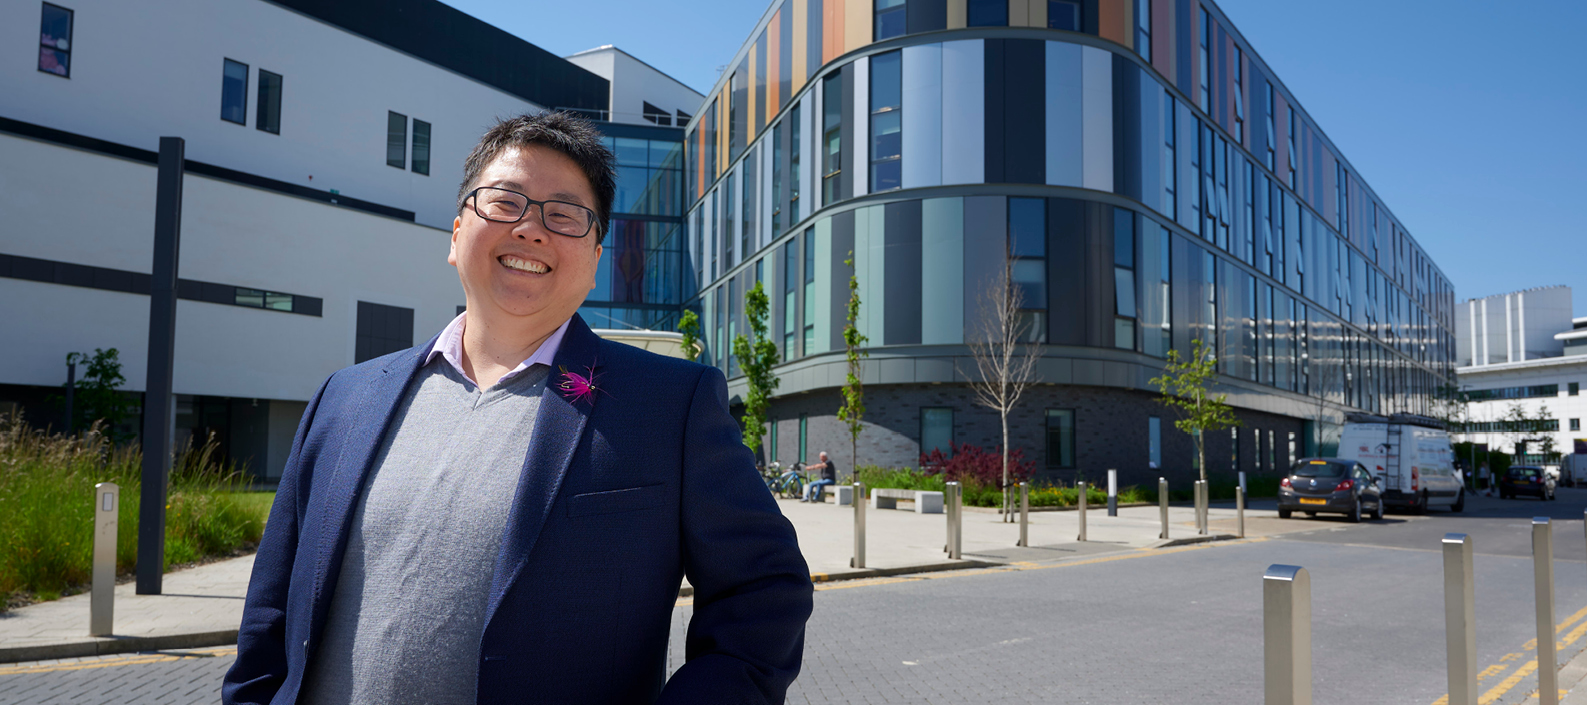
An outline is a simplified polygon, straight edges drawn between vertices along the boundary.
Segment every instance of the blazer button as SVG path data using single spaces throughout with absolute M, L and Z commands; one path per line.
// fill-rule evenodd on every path
M 304 648 L 307 649 L 309 646 L 309 640 L 305 639 L 302 643 Z

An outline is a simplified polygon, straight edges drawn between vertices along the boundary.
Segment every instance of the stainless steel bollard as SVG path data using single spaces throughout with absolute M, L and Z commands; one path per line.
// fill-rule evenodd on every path
M 1087 487 L 1085 482 L 1078 482 L 1076 486 L 1078 499 L 1077 512 L 1079 524 L 1079 532 L 1077 540 L 1083 542 L 1087 541 L 1087 527 L 1086 523 L 1087 513 Z
M 1168 484 L 1165 478 L 1159 478 L 1159 496 L 1161 527 L 1160 539 L 1169 539 L 1169 499 Z
M 1471 538 L 1465 534 L 1447 533 L 1442 540 L 1444 564 L 1444 579 L 1448 692 L 1448 705 L 1477 705 L 1479 697 L 1475 647 L 1473 546 Z
M 119 487 L 114 483 L 96 483 L 94 490 L 95 521 L 90 612 L 90 636 L 111 636 L 113 632 L 114 593 L 116 572 L 116 548 L 118 531 L 119 497 Z
M 1028 546 L 1029 499 L 1028 492 L 1028 483 L 1024 482 L 1019 482 L 1020 504 L 1020 535 L 1017 546 L 1024 547 Z
M 1238 538 L 1245 538 L 1245 490 L 1243 486 L 1236 486 L 1237 533 Z
M 945 547 L 949 559 L 956 560 L 960 558 L 962 533 L 962 497 L 961 486 L 959 482 L 947 482 L 945 486 L 945 511 L 947 522 L 947 535 Z
M 1263 578 L 1264 638 L 1264 688 L 1266 705 L 1310 705 L 1312 700 L 1311 615 L 1311 591 L 1308 571 L 1301 567 L 1275 564 L 1269 567 Z
M 1536 647 L 1539 705 L 1558 705 L 1558 672 L 1554 623 L 1554 588 L 1552 558 L 1552 541 L 1550 520 L 1546 517 L 1535 517 L 1532 524 L 1532 532 L 1537 628 L 1537 643 Z
M 855 482 L 853 486 L 854 528 L 854 554 L 851 560 L 851 567 L 861 569 L 865 567 L 865 500 L 863 483 Z
M 1117 475 L 1115 469 L 1108 469 L 1108 516 L 1113 517 L 1117 517 Z
M 1206 481 L 1199 480 L 1195 482 L 1194 490 L 1195 519 L 1198 535 L 1204 535 L 1208 533 L 1208 498 Z

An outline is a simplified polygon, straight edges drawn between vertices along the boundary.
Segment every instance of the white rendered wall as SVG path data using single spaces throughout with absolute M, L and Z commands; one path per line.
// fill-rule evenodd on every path
M 155 151 L 160 136 L 184 136 L 189 159 L 323 190 L 336 189 L 347 196 L 415 212 L 419 223 L 450 230 L 464 158 L 494 119 L 540 109 L 530 102 L 322 22 L 261 0 L 171 0 L 155 3 L 79 0 L 70 4 L 75 13 L 70 79 L 36 71 L 41 4 L 37 2 L 0 1 L 0 116 Z M 387 111 L 408 116 L 410 146 L 413 118 L 432 123 L 431 174 L 426 176 L 386 166 Z M 220 120 L 223 59 L 249 64 L 246 126 Z M 279 136 L 255 128 L 259 69 L 283 76 Z
M 1556 452 L 1572 453 L 1575 439 L 1587 439 L 1587 432 L 1570 430 L 1569 421 L 1575 418 L 1587 424 L 1587 393 L 1569 396 L 1569 384 L 1575 382 L 1582 388 L 1587 388 L 1587 358 L 1566 358 L 1485 369 L 1481 368 L 1461 370 L 1458 374 L 1458 386 L 1465 390 L 1493 389 L 1558 384 L 1559 390 L 1556 397 L 1509 400 L 1494 400 L 1474 402 L 1467 407 L 1470 420 L 1476 422 L 1504 420 L 1512 406 L 1518 406 L 1530 417 L 1535 417 L 1546 409 L 1548 417 L 1559 420 L 1559 431 L 1554 434 Z M 1476 433 L 1463 435 L 1456 440 L 1469 440 L 1511 452 L 1516 436 L 1496 433 Z
M 354 363 L 357 300 L 415 309 L 414 344 L 421 344 L 444 327 L 464 300 L 455 269 L 446 263 L 450 233 L 391 218 L 189 174 L 185 184 L 179 277 L 322 298 L 322 317 L 183 300 L 178 302 L 174 392 L 306 402 L 328 375 Z M 150 273 L 156 168 L 148 165 L 0 134 L 0 253 Z M 63 383 L 63 362 L 66 352 L 119 347 L 128 391 L 144 390 L 149 302 L 146 296 L 0 278 L 0 338 L 29 344 L 0 346 L 0 384 L 54 386 Z M 99 186 L 93 208 L 83 208 L 80 192 L 57 186 L 78 181 L 88 173 Z
M 680 82 L 617 48 L 608 46 L 569 56 L 566 60 L 608 80 L 610 84 L 611 122 L 645 125 L 655 125 L 643 117 L 643 103 L 647 102 L 669 113 L 674 119 L 673 126 L 682 127 L 676 121 L 679 110 L 692 115 L 700 108 L 704 96 Z

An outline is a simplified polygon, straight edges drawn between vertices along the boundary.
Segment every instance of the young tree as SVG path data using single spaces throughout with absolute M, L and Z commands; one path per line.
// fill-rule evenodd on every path
M 1193 342 L 1191 353 L 1188 359 L 1182 359 L 1176 350 L 1169 350 L 1163 375 L 1150 380 L 1163 394 L 1161 401 L 1175 411 L 1180 418 L 1174 422 L 1176 428 L 1191 435 L 1195 441 L 1201 481 L 1207 480 L 1204 434 L 1241 425 L 1226 402 L 1227 395 L 1212 396 L 1207 389 L 1216 378 L 1215 356 L 1204 348 L 1202 341 L 1198 339 Z
M 845 422 L 851 435 L 851 460 L 856 478 L 858 474 L 859 462 L 857 451 L 857 440 L 863 428 L 862 418 L 865 411 L 861 373 L 861 358 L 868 357 L 868 350 L 863 348 L 869 339 L 858 330 L 857 322 L 861 307 L 861 300 L 858 289 L 857 277 L 853 270 L 853 250 L 844 262 L 852 270 L 849 285 L 850 296 L 847 305 L 846 324 L 843 333 L 846 352 L 847 368 L 846 382 L 842 390 L 843 402 L 838 412 L 838 418 Z
M 131 404 L 120 388 L 125 383 L 118 348 L 96 349 L 92 356 L 74 353 L 79 363 L 85 364 L 84 373 L 75 384 L 72 414 L 74 427 L 78 429 L 88 429 L 96 422 L 102 422 L 106 435 L 117 441 L 128 440 L 116 429 L 129 417 Z
M 760 281 L 745 294 L 745 310 L 751 337 L 739 333 L 732 342 L 733 353 L 744 372 L 748 388 L 745 396 L 744 431 L 744 443 L 753 451 L 758 451 L 761 445 L 770 397 L 780 382 L 772 370 L 778 359 L 777 347 L 768 337 L 769 302 Z
M 980 293 L 981 312 L 979 329 L 980 335 L 967 342 L 979 375 L 967 375 L 977 403 L 999 414 L 1002 433 L 1002 485 L 1004 522 L 1011 522 L 1012 484 L 1010 473 L 1009 417 L 1023 394 L 1036 380 L 1036 364 L 1042 352 L 1041 345 L 1031 344 L 1031 323 L 1019 316 L 1024 302 L 1022 289 L 1012 284 L 1012 263 L 1008 262 L 1003 269 Z
M 682 350 L 685 358 L 692 362 L 697 360 L 701 351 L 699 343 L 700 323 L 698 317 L 692 309 L 686 309 L 680 318 L 677 331 L 682 335 Z

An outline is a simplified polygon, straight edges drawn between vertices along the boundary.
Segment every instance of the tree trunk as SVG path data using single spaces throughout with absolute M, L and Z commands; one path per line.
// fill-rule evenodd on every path
M 1198 465 L 1200 473 L 1200 478 L 1204 483 L 1207 479 L 1207 472 L 1205 460 L 1204 443 L 1204 431 L 1197 430 L 1196 440 L 1198 459 Z
M 1011 504 L 1011 497 L 1009 463 L 1008 430 L 1008 410 L 1004 409 L 1001 415 L 1002 419 L 1002 452 L 1003 516 L 1006 523 L 1012 521 L 1010 514 Z

